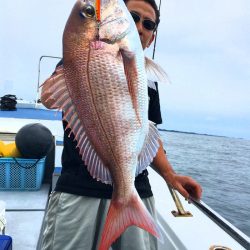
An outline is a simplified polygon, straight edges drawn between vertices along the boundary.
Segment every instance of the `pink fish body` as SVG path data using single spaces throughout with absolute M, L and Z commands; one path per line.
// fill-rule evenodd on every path
M 157 152 L 159 145 L 158 141 L 159 136 L 154 125 L 148 121 L 148 106 L 147 83 L 144 56 L 136 27 L 123 1 L 119 0 L 102 0 L 101 23 L 97 23 L 95 16 L 95 6 L 94 1 L 88 1 L 78 0 L 74 6 L 65 28 L 63 38 L 63 66 L 58 67 L 55 74 L 44 83 L 41 98 L 44 105 L 48 108 L 56 108 L 64 111 L 63 119 L 68 122 L 68 126 L 73 134 L 82 157 L 92 177 L 105 183 L 113 185 L 113 193 L 111 202 L 99 247 L 100 250 L 107 250 L 110 246 L 128 226 L 133 225 L 141 227 L 154 235 L 159 236 L 158 229 L 139 196 L 134 186 L 134 178 L 148 166 Z

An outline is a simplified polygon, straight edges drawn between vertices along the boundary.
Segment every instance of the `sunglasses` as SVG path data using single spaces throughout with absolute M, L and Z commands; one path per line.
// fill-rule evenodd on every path
M 149 19 L 143 19 L 142 22 L 144 28 L 150 31 L 153 31 L 156 27 L 156 23 L 153 21 Z M 140 15 L 135 12 L 131 11 L 130 13 L 135 23 L 138 23 L 141 19 Z

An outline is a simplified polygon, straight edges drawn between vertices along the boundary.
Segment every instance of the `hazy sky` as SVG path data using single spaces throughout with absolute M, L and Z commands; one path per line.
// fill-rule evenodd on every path
M 160 83 L 160 94 L 164 123 L 161 127 L 178 130 L 250 138 L 250 0 L 205 0 L 201 1 L 195 0 L 184 1 L 176 0 L 162 0 L 161 20 L 157 42 L 156 59 L 168 73 L 171 84 Z M 0 0 L 0 96 L 11 93 L 22 99 L 32 100 L 36 99 L 36 91 L 38 80 L 38 63 L 41 55 L 61 56 L 62 52 L 61 38 L 65 24 L 75 0 L 20 0 L 10 1 Z M 43 59 L 41 63 L 41 83 L 52 71 L 57 60 Z M 152 55 L 149 50 L 147 55 Z

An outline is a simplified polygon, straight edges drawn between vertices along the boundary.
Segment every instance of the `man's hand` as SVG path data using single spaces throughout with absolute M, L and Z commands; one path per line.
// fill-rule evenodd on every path
M 200 185 L 194 180 L 192 178 L 188 176 L 184 176 L 180 175 L 174 173 L 171 177 L 166 180 L 168 184 L 170 184 L 171 187 L 175 189 L 187 199 L 192 198 L 195 200 L 199 201 L 201 199 L 202 193 L 202 189 Z

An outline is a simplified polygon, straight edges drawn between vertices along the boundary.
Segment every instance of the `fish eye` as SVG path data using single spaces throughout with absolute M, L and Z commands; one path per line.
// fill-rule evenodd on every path
M 91 18 L 95 16 L 95 8 L 91 5 L 88 5 L 84 6 L 84 8 L 80 11 L 80 15 L 85 18 L 88 17 L 86 18 Z

